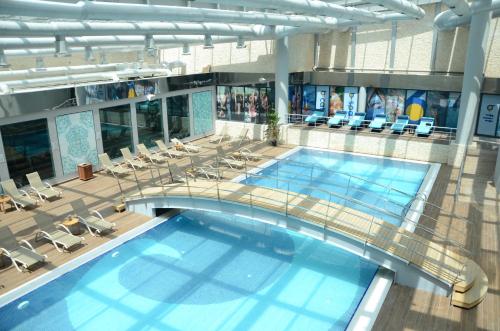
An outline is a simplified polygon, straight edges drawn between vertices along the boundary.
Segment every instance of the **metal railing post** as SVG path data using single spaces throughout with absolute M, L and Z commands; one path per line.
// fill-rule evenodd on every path
M 219 181 L 216 181 L 217 196 L 219 203 L 220 201 L 220 196 L 219 185 Z
M 137 187 L 138 187 L 141 197 L 143 197 L 142 189 L 140 183 L 139 185 L 139 181 L 134 167 L 132 167 L 132 168 L 134 175 Z

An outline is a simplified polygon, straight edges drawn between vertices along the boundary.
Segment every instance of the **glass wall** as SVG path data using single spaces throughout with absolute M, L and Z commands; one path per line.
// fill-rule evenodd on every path
M 170 139 L 175 138 L 181 139 L 190 136 L 190 125 L 189 108 L 188 95 L 178 95 L 180 96 L 168 97 L 167 100 L 167 107 L 168 121 L 169 137 Z
M 147 101 L 136 103 L 137 125 L 139 143 L 143 143 L 149 148 L 156 146 L 155 140 L 163 139 L 162 112 L 162 105 L 160 99 L 149 101 Z
M 11 178 L 20 186 L 27 185 L 27 180 L 25 174 L 37 171 L 42 179 L 54 177 L 54 171 L 49 134 L 46 119 L 36 120 L 11 124 L 0 127 L 8 169 Z
M 274 106 L 274 87 L 261 87 L 221 86 L 217 86 L 217 117 L 218 119 L 260 124 L 266 123 L 267 118 L 267 114 Z
M 102 138 L 104 152 L 108 154 L 112 158 L 121 157 L 120 149 L 126 147 L 133 151 L 133 144 L 131 120 L 131 113 L 129 104 L 128 104 L 100 109 L 100 118 Z

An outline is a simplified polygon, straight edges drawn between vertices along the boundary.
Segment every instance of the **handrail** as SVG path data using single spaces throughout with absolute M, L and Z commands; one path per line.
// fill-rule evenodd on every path
M 458 201 L 461 189 L 461 181 L 463 173 L 465 167 L 465 163 L 467 156 L 469 144 L 466 144 L 463 158 L 462 158 L 456 185 L 454 197 L 454 201 L 456 202 Z
M 286 194 L 286 202 L 272 197 L 257 195 L 253 191 L 245 192 L 238 190 L 233 190 L 226 188 L 220 188 L 219 181 L 215 182 L 216 195 L 209 193 L 208 195 L 221 200 L 221 192 L 229 192 L 231 195 L 227 197 L 237 202 L 242 202 L 238 199 L 232 199 L 232 196 L 239 195 L 244 197 L 248 195 L 252 208 L 255 204 L 255 197 L 260 198 L 260 205 L 268 205 L 275 208 L 279 208 L 284 206 L 286 215 L 290 215 L 290 208 L 296 208 L 305 211 L 302 213 L 308 213 L 312 216 L 317 215 L 322 221 L 325 228 L 330 224 L 335 224 L 344 223 L 349 225 L 351 229 L 364 234 L 364 239 L 360 239 L 353 233 L 346 234 L 359 242 L 376 247 L 380 247 L 367 241 L 374 235 L 371 231 L 375 218 L 371 216 L 371 221 L 358 214 L 353 214 L 344 208 L 341 210 L 351 215 L 364 222 L 370 222 L 370 227 L 368 232 L 364 231 L 352 223 L 336 219 L 334 215 L 330 215 L 330 208 L 327 208 L 324 214 L 312 209 L 297 204 L 291 203 L 289 197 L 300 197 L 302 200 L 311 201 L 317 204 L 331 207 L 331 202 L 295 192 L 265 187 L 253 186 L 257 188 L 269 190 L 283 194 Z M 395 254 L 389 253 L 412 264 L 412 257 L 416 254 L 428 260 L 429 259 L 441 269 L 445 269 L 450 276 L 444 279 L 447 283 L 452 284 L 460 277 L 463 267 L 459 270 L 438 260 L 430 258 L 428 255 L 421 254 L 417 249 L 402 245 L 388 238 L 394 244 L 405 248 L 410 254 L 408 258 Z M 419 240 L 404 231 L 399 231 L 397 227 L 378 218 L 377 226 L 389 229 L 406 238 L 410 241 L 421 245 L 425 245 L 426 249 L 430 249 L 438 252 L 442 255 L 458 263 L 461 267 L 465 262 L 455 256 L 448 254 L 448 251 L 439 250 L 434 247 Z M 197 186 L 195 179 L 193 185 L 189 180 L 185 183 L 177 184 L 171 187 L 186 187 L 191 197 L 193 189 L 203 189 L 202 196 L 207 194 L 207 186 Z M 433 274 L 443 280 L 442 272 Z M 162 188 L 162 194 L 167 197 L 165 190 L 165 185 Z M 279 207 L 268 202 L 277 202 L 281 205 Z M 136 197 L 139 199 L 144 196 Z M 132 196 L 129 200 L 133 200 Z M 429 271 L 422 271 L 429 273 Z M 214 189 L 213 187 L 208 189 Z M 338 209 L 338 207 L 333 208 Z

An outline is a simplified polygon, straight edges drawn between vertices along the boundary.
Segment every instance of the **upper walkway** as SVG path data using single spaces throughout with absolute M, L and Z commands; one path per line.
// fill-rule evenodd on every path
M 342 205 L 295 192 L 225 181 L 212 181 L 198 180 L 180 184 L 172 184 L 161 187 L 152 187 L 142 190 L 142 194 L 135 194 L 128 199 L 129 203 L 135 200 L 151 197 L 182 198 L 190 200 L 215 200 L 221 202 L 228 202 L 268 210 L 313 224 L 324 229 L 336 232 L 367 247 L 375 248 L 391 256 L 399 259 L 453 288 L 452 304 L 466 308 L 470 308 L 480 303 L 486 294 L 488 287 L 488 280 L 486 275 L 476 263 L 460 252 L 429 240 L 409 231 L 391 224 L 381 219 Z M 218 209 L 217 204 L 211 204 L 209 208 Z M 187 208 L 186 204 L 172 207 Z

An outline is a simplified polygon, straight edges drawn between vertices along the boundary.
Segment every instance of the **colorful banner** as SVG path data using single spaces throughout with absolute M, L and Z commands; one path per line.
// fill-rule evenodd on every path
M 423 117 L 426 112 L 427 108 L 426 95 L 426 91 L 420 90 L 407 90 L 407 96 L 405 104 L 405 114 L 409 116 L 410 122 L 412 124 L 417 124 L 422 116 Z
M 333 116 L 337 111 L 345 109 L 344 108 L 344 87 L 341 87 L 331 86 L 330 90 L 329 111 L 329 116 Z
M 371 120 L 378 114 L 385 114 L 385 110 L 386 90 L 379 88 L 367 88 L 367 99 L 366 116 L 366 120 Z
M 316 111 L 323 111 L 325 116 L 326 116 L 328 111 L 329 105 L 329 86 L 317 86 L 316 91 Z
M 449 95 L 448 102 L 447 113 L 445 125 L 446 127 L 457 128 L 458 124 L 458 117 L 460 105 L 461 94 L 459 93 L 450 93 Z
M 316 97 L 315 92 L 316 90 L 315 86 L 307 85 L 305 85 L 303 89 L 303 114 L 308 115 L 313 111 L 315 110 L 315 101 Z
M 344 89 L 343 110 L 347 112 L 349 116 L 353 116 L 356 111 L 357 113 L 358 93 L 358 88 L 356 87 L 345 87 Z
M 482 98 L 477 127 L 477 134 L 482 135 L 491 136 L 495 136 L 497 132 L 497 125 L 499 113 L 500 101 L 500 95 L 483 95 Z
M 386 110 L 387 117 L 389 122 L 395 122 L 398 116 L 404 114 L 405 95 L 406 91 L 398 89 L 388 89 L 386 97 Z

